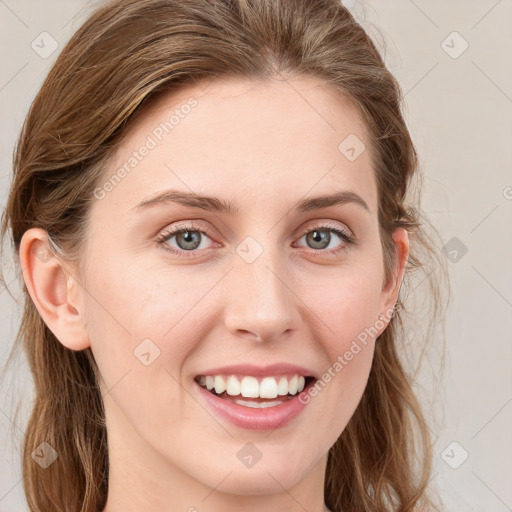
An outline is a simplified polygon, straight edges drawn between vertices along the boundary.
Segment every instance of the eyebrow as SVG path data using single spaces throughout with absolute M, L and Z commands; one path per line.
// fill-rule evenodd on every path
M 203 195 L 177 190 L 165 190 L 142 201 L 130 210 L 139 213 L 151 207 L 173 203 L 177 203 L 185 206 L 232 215 L 238 215 L 240 211 L 239 207 L 232 201 L 227 201 L 221 198 Z M 297 202 L 294 206 L 296 210 L 302 213 L 337 205 L 351 204 L 355 204 L 360 206 L 369 212 L 369 207 L 362 197 L 355 193 L 350 191 L 341 191 L 336 193 L 303 199 Z

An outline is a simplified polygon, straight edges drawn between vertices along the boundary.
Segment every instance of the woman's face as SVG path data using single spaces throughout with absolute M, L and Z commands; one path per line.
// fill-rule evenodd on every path
M 85 271 L 77 307 L 101 374 L 113 477 L 123 478 L 130 472 L 152 472 L 155 483 L 164 474 L 169 487 L 177 475 L 210 488 L 236 494 L 276 493 L 294 486 L 307 477 L 322 480 L 328 451 L 355 411 L 367 382 L 374 350 L 374 340 L 387 324 L 378 320 L 396 300 L 396 283 L 385 280 L 377 211 L 377 187 L 371 164 L 369 135 L 355 109 L 318 82 L 303 78 L 266 84 L 228 81 L 190 88 L 162 96 L 135 120 L 96 192 L 90 219 Z M 315 377 L 314 381 L 299 395 L 293 394 L 302 377 Z M 402 229 L 394 239 L 403 254 L 408 241 Z M 222 393 L 223 384 L 230 387 L 220 398 L 203 388 L 198 380 Z M 268 394 L 269 398 L 241 398 L 240 394 Z M 169 200 L 152 202 L 153 197 L 172 192 Z M 170 235 L 175 228 L 189 231 Z M 313 199 L 328 196 L 340 201 Z

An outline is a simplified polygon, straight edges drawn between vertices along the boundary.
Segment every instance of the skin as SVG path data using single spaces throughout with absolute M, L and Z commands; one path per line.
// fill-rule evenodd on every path
M 371 161 L 371 142 L 356 108 L 315 79 L 298 78 L 267 83 L 224 81 L 165 94 L 134 120 L 111 165 L 107 179 L 139 148 L 155 128 L 193 95 L 199 103 L 118 185 L 92 205 L 84 275 L 77 275 L 75 267 L 53 255 L 41 260 L 36 253 L 49 248 L 45 231 L 34 227 L 23 235 L 20 252 L 25 282 L 39 313 L 61 343 L 73 351 L 90 347 L 100 368 L 109 442 L 110 480 L 106 512 L 150 510 L 216 512 L 244 511 L 323 511 L 323 488 L 328 451 L 353 415 L 367 383 L 376 341 L 372 338 L 287 427 L 260 432 L 240 428 L 212 414 L 197 392 L 193 377 L 210 368 L 237 363 L 264 364 L 289 361 L 322 374 L 349 349 L 356 337 L 395 305 L 409 251 L 407 232 L 399 228 L 393 235 L 397 253 L 393 275 L 385 279 L 377 213 L 377 188 Z M 131 210 L 138 202 L 160 191 L 170 188 L 216 196 L 237 203 L 239 216 L 209 212 L 176 204 L 161 205 L 137 214 Z M 194 254 L 186 251 L 175 236 L 164 242 L 185 256 L 170 254 L 154 241 L 160 232 L 187 221 L 209 231 Z M 369 212 L 354 202 L 299 214 L 292 207 L 299 199 L 345 190 L 359 194 L 369 207 Z M 326 224 L 352 232 L 358 243 L 350 247 L 327 227 L 325 236 L 332 235 L 328 248 L 320 248 L 304 235 Z M 367 148 L 355 161 L 349 161 L 337 148 L 348 134 L 356 134 Z M 236 247 L 250 235 L 264 248 L 262 254 L 250 264 L 237 254 Z M 147 337 L 160 349 L 160 355 L 147 367 L 132 352 Z M 236 456 L 237 452 L 248 442 L 255 444 L 263 456 L 249 469 Z M 378 335 L 387 327 L 387 316 Z

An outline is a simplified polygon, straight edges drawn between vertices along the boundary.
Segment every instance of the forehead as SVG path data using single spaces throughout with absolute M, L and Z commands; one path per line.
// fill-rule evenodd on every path
M 281 202 L 295 201 L 305 194 L 322 194 L 345 188 L 364 194 L 372 209 L 377 199 L 371 160 L 370 138 L 358 110 L 351 101 L 315 79 L 298 78 L 265 83 L 253 81 L 222 81 L 200 84 L 161 94 L 130 120 L 128 131 L 109 166 L 104 182 L 121 173 L 122 178 L 113 180 L 102 206 L 108 204 L 122 214 L 129 211 L 142 198 L 168 188 L 215 195 L 228 199 L 239 196 L 250 204 L 252 200 L 277 200 Z

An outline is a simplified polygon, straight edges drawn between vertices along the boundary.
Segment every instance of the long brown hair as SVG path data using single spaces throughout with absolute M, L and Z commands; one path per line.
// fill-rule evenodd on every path
M 371 135 L 375 157 L 373 164 L 379 192 L 379 223 L 387 276 L 391 272 L 394 252 L 391 234 L 400 225 L 410 231 L 411 251 L 396 313 L 376 344 L 373 364 L 365 392 L 351 420 L 329 452 L 325 484 L 325 502 L 334 512 L 351 510 L 368 512 L 438 510 L 427 491 L 433 457 L 430 434 L 403 360 L 406 334 L 402 317 L 407 310 L 405 291 L 414 273 L 424 268 L 431 306 L 422 310 L 427 321 L 422 340 L 415 338 L 414 344 L 428 343 L 442 308 L 437 282 L 444 264 L 417 202 L 409 197 L 418 174 L 418 158 L 401 111 L 403 99 L 399 84 L 386 67 L 374 43 L 339 0 L 113 0 L 98 7 L 65 46 L 33 102 L 24 123 L 14 154 L 14 174 L 0 233 L 2 240 L 10 229 L 18 266 L 20 241 L 25 230 L 36 226 L 47 231 L 65 259 L 82 265 L 81 253 L 87 238 L 87 220 L 95 188 L 104 181 L 110 159 L 132 117 L 160 93 L 200 82 L 232 77 L 259 80 L 297 76 L 316 77 L 355 103 Z M 74 511 L 95 512 L 104 508 L 108 489 L 108 450 L 103 405 L 97 381 L 97 369 L 91 350 L 72 351 L 64 347 L 43 322 L 23 284 L 24 310 L 13 350 L 22 343 L 34 380 L 35 401 L 25 434 L 22 454 L 24 491 L 31 511 Z M 44 470 L 30 456 L 43 440 L 58 452 L 58 460 Z

